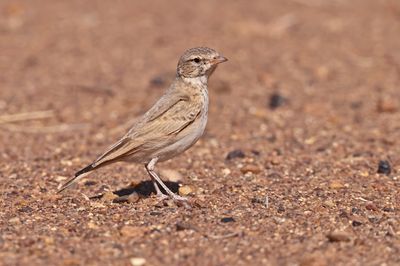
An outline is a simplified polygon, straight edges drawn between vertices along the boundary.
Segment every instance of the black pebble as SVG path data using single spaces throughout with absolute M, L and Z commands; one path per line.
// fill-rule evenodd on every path
M 225 217 L 221 219 L 221 222 L 226 223 L 231 222 L 235 222 L 235 219 L 231 217 Z
M 96 184 L 96 182 L 94 181 L 89 181 L 91 180 L 87 181 L 83 184 L 86 186 L 92 186 Z
M 352 223 L 353 226 L 356 227 L 362 225 L 362 223 L 358 221 L 355 221 L 355 219 Z
M 28 212 L 28 213 L 33 211 L 33 209 L 32 208 L 28 206 L 23 206 L 25 207 L 21 207 L 21 208 L 17 210 L 20 212 Z
M 384 207 L 383 210 L 385 212 L 394 212 L 394 209 L 389 207 Z
M 231 160 L 237 158 L 244 158 L 245 156 L 244 152 L 238 149 L 236 150 L 234 150 L 228 153 L 228 155 L 226 157 L 227 160 Z
M 285 212 L 285 207 L 283 205 L 279 205 L 277 209 L 278 214 L 279 213 L 281 213 Z
M 367 219 L 372 223 L 379 223 L 379 219 L 376 217 L 371 217 Z
M 379 163 L 377 173 L 388 175 L 391 173 L 391 168 L 390 163 L 386 160 L 383 160 L 379 161 Z
M 176 222 L 176 230 L 178 231 L 182 231 L 188 229 L 188 226 L 182 223 L 178 222 L 177 224 Z
M 278 93 L 274 93 L 270 96 L 269 103 L 269 108 L 273 110 L 281 106 L 286 102 L 286 98 L 285 98 Z

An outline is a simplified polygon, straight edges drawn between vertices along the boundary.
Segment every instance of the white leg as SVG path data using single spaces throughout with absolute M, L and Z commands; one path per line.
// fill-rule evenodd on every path
M 160 193 L 164 195 L 160 190 L 157 184 L 157 182 L 158 182 L 171 198 L 175 200 L 182 201 L 186 201 L 187 199 L 178 195 L 177 195 L 170 190 L 164 183 L 154 170 L 155 164 L 157 163 L 158 159 L 159 158 L 153 158 L 145 167 L 152 179 L 153 183 L 155 186 L 158 195 Z
M 155 179 L 151 176 L 152 182 L 158 196 L 163 196 L 166 195 L 162 193 Z
M 145 164 L 145 167 L 151 178 L 153 186 L 154 186 L 156 192 L 158 197 L 163 198 L 167 197 L 168 196 L 163 193 L 162 192 L 159 187 L 156 180 L 150 173 L 149 167 L 150 163 L 147 164 Z M 154 162 L 152 167 L 154 168 Z

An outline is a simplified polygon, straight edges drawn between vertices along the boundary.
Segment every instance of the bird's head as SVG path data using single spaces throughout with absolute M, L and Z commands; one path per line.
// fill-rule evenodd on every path
M 225 62 L 227 59 L 214 50 L 210 48 L 204 47 L 198 47 L 189 49 L 182 55 L 178 63 L 177 70 L 177 77 L 190 78 L 204 77 L 208 78 L 216 68 L 218 64 Z

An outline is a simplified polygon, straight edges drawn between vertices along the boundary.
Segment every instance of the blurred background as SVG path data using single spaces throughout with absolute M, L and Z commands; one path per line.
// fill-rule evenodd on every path
M 337 260 L 370 262 L 395 261 L 399 231 L 392 225 L 399 207 L 398 180 L 400 125 L 400 2 L 395 0 L 347 0 L 160 1 L 57 1 L 37 0 L 23 1 L 1 0 L 0 6 L 0 177 L 1 204 L 2 226 L 7 229 L 0 240 L 0 257 L 12 264 L 25 261 L 39 263 L 61 260 L 73 266 L 76 258 L 96 262 L 126 262 L 125 258 L 139 254 L 152 263 L 182 263 L 189 258 L 195 263 L 222 264 L 243 261 L 263 263 L 316 262 L 329 264 Z M 106 206 L 113 220 L 102 220 L 105 214 L 78 197 L 51 198 L 52 193 L 61 182 L 92 160 L 128 129 L 134 118 L 143 113 L 159 98 L 174 78 L 177 61 L 185 49 L 207 45 L 230 59 L 218 68 L 209 82 L 210 104 L 209 122 L 205 136 L 187 153 L 163 166 L 184 176 L 180 182 L 197 187 L 196 198 L 205 197 L 207 219 L 199 219 L 196 227 L 225 232 L 226 228 L 216 222 L 221 216 L 234 215 L 236 222 L 232 226 L 246 235 L 232 240 L 229 245 L 223 241 L 206 242 L 201 233 L 193 233 L 185 243 L 180 243 L 187 231 L 173 233 L 177 216 L 163 214 L 163 222 L 147 214 L 154 204 L 145 200 L 135 205 Z M 120 165 L 99 170 L 86 184 L 84 180 L 78 191 L 94 194 L 117 189 L 148 178 L 141 165 Z M 157 227 L 163 248 L 158 256 L 154 255 L 157 245 L 153 240 L 137 238 L 143 232 L 119 239 L 121 232 L 113 226 L 128 222 Z M 344 228 L 350 231 L 348 247 L 358 249 L 352 255 L 336 246 L 324 246 L 326 233 Z M 272 194 L 267 216 L 256 216 L 265 211 L 257 202 Z M 123 214 L 133 207 L 138 213 L 132 218 Z M 195 210 L 188 217 L 205 217 L 201 210 Z M 32 221 L 29 213 L 33 211 L 44 216 Z M 86 211 L 76 212 L 70 205 L 85 206 Z M 91 216 L 87 212 L 95 213 L 96 221 L 85 227 Z M 354 247 L 354 238 L 366 241 Z M 163 252 L 177 252 L 175 256 L 162 256 Z M 397 238 L 384 238 L 388 231 Z M 372 214 L 380 223 L 370 222 Z M 375 204 L 366 210 L 365 202 Z M 19 211 L 28 205 L 31 211 Z M 41 247 L 42 257 L 35 256 Z
M 322 115 L 326 117 L 347 114 L 355 103 L 368 100 L 362 107 L 367 110 L 376 108 L 376 100 L 386 94 L 391 98 L 397 96 L 399 73 L 399 7 L 396 1 L 347 2 L 347 1 L 291 0 L 286 1 L 255 1 L 250 4 L 240 1 L 215 3 L 206 1 L 198 3 L 152 1 L 148 3 L 133 1 L 118 1 L 111 3 L 99 1 L 59 1 L 55 3 L 43 1 L 2 1 L 1 6 L 1 98 L 0 107 L 2 113 L 29 112 L 39 110 L 54 110 L 58 122 L 101 124 L 107 123 L 111 128 L 135 114 L 143 112 L 163 91 L 174 77 L 177 60 L 185 49 L 196 46 L 209 46 L 219 51 L 231 60 L 217 72 L 211 84 L 211 130 L 217 135 L 221 124 L 215 121 L 242 123 L 248 112 L 262 115 L 268 102 L 268 96 L 275 91 L 290 99 L 292 110 L 308 110 L 315 116 Z M 225 120 L 224 116 L 232 116 L 233 121 Z M 233 112 L 235 106 L 244 112 Z M 229 128 L 234 131 L 243 127 Z

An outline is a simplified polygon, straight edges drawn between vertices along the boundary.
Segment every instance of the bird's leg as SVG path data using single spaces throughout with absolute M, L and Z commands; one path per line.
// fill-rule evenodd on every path
M 156 163 L 158 160 L 158 158 L 154 158 L 146 165 L 146 169 L 154 182 L 155 179 L 156 183 L 155 184 L 160 192 L 162 194 L 157 185 L 157 181 L 161 186 L 173 200 L 180 201 L 186 201 L 187 199 L 178 195 L 177 195 L 168 188 L 154 170 L 154 167 Z
M 163 193 L 162 192 L 159 187 L 156 181 L 151 175 L 150 173 L 149 173 L 152 180 L 152 182 L 157 194 L 157 196 L 161 197 L 168 196 Z
M 163 182 L 154 171 L 150 171 L 149 173 L 162 187 L 173 200 L 182 201 L 186 201 L 187 199 L 187 198 L 180 196 L 171 191 Z
M 150 171 L 149 166 L 150 163 L 146 164 L 145 163 L 145 167 L 147 171 L 150 176 L 154 187 L 156 192 L 157 197 L 161 198 L 162 199 L 167 198 L 165 197 L 169 197 L 163 193 L 162 192 L 159 187 L 156 180 L 153 176 Z M 154 169 L 154 164 L 153 167 Z

